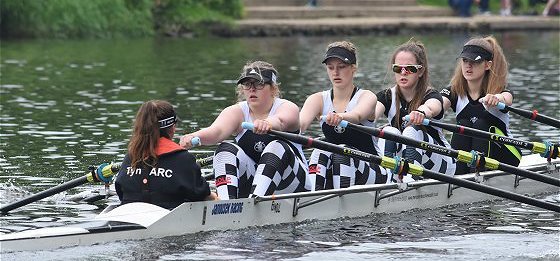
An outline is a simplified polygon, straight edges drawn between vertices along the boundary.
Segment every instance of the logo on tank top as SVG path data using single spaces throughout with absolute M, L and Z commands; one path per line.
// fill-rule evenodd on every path
M 471 117 L 470 120 L 473 124 L 479 119 L 476 117 Z
M 266 146 L 264 142 L 260 141 L 256 143 L 255 142 L 254 149 L 255 151 L 259 152 L 259 153 L 263 151 L 265 147 Z
M 312 164 L 314 165 L 310 165 L 309 168 L 309 174 L 315 174 L 320 173 L 320 169 L 321 169 L 319 165 L 318 165 Z
M 215 184 L 217 186 L 228 185 L 232 183 L 231 181 L 231 177 L 222 176 L 217 178 L 216 177 Z
M 340 134 L 345 132 L 345 128 L 340 126 L 335 126 L 334 129 L 335 132 Z

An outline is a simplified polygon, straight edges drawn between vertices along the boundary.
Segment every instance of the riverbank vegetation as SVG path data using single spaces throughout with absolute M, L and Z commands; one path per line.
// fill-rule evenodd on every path
M 182 36 L 196 34 L 203 34 L 214 27 L 219 26 L 230 26 L 233 20 L 242 17 L 242 0 L 103 0 L 87 1 L 65 0 L 2 0 L 0 16 L 1 36 L 12 38 L 94 38 L 129 37 L 140 37 L 158 35 Z

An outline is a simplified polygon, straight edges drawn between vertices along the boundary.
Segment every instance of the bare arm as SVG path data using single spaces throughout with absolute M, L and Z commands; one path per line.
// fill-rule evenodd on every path
M 290 101 L 286 101 L 277 108 L 275 115 L 269 116 L 267 119 L 271 125 L 273 129 L 284 131 L 296 131 L 300 129 L 299 116 L 299 107 L 294 103 Z
M 284 101 L 277 109 L 274 115 L 269 115 L 266 119 L 253 121 L 253 132 L 257 134 L 263 134 L 267 133 L 271 129 L 283 131 L 295 131 L 299 130 L 299 107 L 294 103 L 290 101 Z
M 509 92 L 502 92 L 501 95 L 502 95 L 504 99 L 503 101 L 506 105 L 511 106 L 513 103 L 513 95 Z
M 509 106 L 511 106 L 513 102 L 513 97 L 511 93 L 507 92 L 501 92 L 503 93 L 495 94 L 488 94 L 482 99 L 484 104 L 495 107 L 500 102 L 502 102 Z
M 202 145 L 211 145 L 216 144 L 226 139 L 232 135 L 239 132 L 241 128 L 241 124 L 243 120 L 243 114 L 241 109 L 237 103 L 224 109 L 211 125 L 211 126 L 189 134 L 182 136 L 180 140 L 180 145 L 188 149 L 192 147 L 191 139 L 195 137 L 199 137 Z
M 409 121 L 411 124 L 420 125 L 425 118 L 431 118 L 438 115 L 441 112 L 442 108 L 441 102 L 437 99 L 433 98 L 430 98 L 423 104 L 418 107 L 416 111 L 411 111 L 409 115 L 410 117 L 410 121 Z
M 366 119 L 375 120 L 375 107 L 377 103 L 377 99 L 376 95 L 369 91 L 368 91 L 363 94 L 359 98 L 356 106 L 350 111 L 338 113 L 333 112 L 329 112 L 326 116 L 325 122 L 329 125 L 334 126 L 339 125 L 342 120 L 345 120 L 352 123 L 360 123 Z
M 384 117 L 385 110 L 385 106 L 382 103 L 378 101 L 376 104 L 375 111 L 375 119 L 377 120 L 382 118 L 383 117 Z
M 423 104 L 419 106 L 418 110 L 424 111 L 426 119 L 427 118 L 431 118 L 438 115 L 442 110 L 442 104 L 438 99 L 432 98 L 430 99 L 429 99 Z
M 444 112 L 448 110 L 451 106 L 451 102 L 447 97 L 443 96 L 442 99 L 443 97 L 443 108 Z
M 299 114 L 300 127 L 300 131 L 303 132 L 309 128 L 312 123 L 317 117 L 321 116 L 323 104 L 321 92 L 310 95 L 306 100 Z
M 360 97 L 357 104 L 355 108 L 348 112 L 343 113 L 339 113 L 343 118 L 343 119 L 353 123 L 359 123 L 367 119 L 372 121 L 375 120 L 376 109 L 377 101 L 377 96 L 373 92 L 369 91 L 365 91 Z

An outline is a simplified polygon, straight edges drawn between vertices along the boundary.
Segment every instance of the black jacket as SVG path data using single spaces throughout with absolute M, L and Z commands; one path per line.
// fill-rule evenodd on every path
M 144 165 L 140 168 L 134 170 L 130 166 L 131 162 L 128 153 L 125 157 L 115 183 L 116 192 L 123 204 L 134 202 L 144 202 L 154 204 L 169 209 L 173 209 L 184 202 L 201 201 L 205 199 L 210 193 L 209 184 L 202 178 L 200 168 L 196 163 L 194 156 L 169 139 L 163 138 L 159 139 L 157 152 L 158 158 L 156 166 L 152 167 Z

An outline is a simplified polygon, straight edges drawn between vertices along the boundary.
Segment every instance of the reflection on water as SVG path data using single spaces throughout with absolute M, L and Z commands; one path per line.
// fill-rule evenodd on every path
M 0 202 L 4 204 L 85 174 L 88 166 L 111 161 L 120 161 L 124 156 L 134 114 L 141 103 L 149 99 L 165 99 L 176 105 L 181 120 L 179 133 L 190 132 L 209 125 L 222 109 L 235 101 L 235 83 L 240 70 L 246 61 L 258 59 L 270 61 L 279 69 L 283 96 L 301 105 L 309 94 L 328 88 L 329 81 L 321 62 L 326 44 L 340 38 L 318 37 L 297 37 L 293 38 L 183 39 L 57 41 L 3 41 L 0 62 Z M 303 253 L 319 251 L 323 248 L 343 247 L 358 242 L 396 242 L 467 233 L 484 233 L 486 227 L 495 226 L 487 221 L 495 216 L 498 228 L 513 224 L 533 223 L 539 213 L 511 211 L 510 202 L 501 203 L 495 210 L 486 210 L 487 206 L 436 211 L 429 215 L 413 212 L 413 220 L 403 221 L 403 215 L 377 216 L 359 219 L 312 223 L 236 232 L 202 234 L 204 238 L 217 238 L 200 245 L 192 238 L 183 238 L 166 250 L 165 259 L 197 258 L 204 259 L 217 248 L 230 258 L 238 257 L 261 258 L 273 256 L 279 258 L 300 257 Z M 559 118 L 560 62 L 559 33 L 519 33 L 496 34 L 510 62 L 510 88 L 515 94 L 515 106 L 526 109 L 536 109 L 542 114 Z M 102 200 L 92 205 L 67 201 L 62 194 L 14 211 L 13 215 L 0 217 L 2 232 L 77 222 L 97 214 L 107 202 Z M 394 47 L 410 38 L 404 36 L 366 37 L 348 37 L 359 47 L 359 69 L 356 80 L 357 85 L 375 92 L 391 85 L 392 81 L 388 68 L 388 59 Z M 447 84 L 455 66 L 455 59 L 468 35 L 436 35 L 415 36 L 427 45 L 432 83 L 438 90 Z M 523 141 L 560 140 L 560 131 L 515 115 L 511 115 L 512 133 Z M 544 218 L 540 227 L 558 227 L 558 216 Z M 87 185 L 68 191 L 68 195 L 104 188 Z M 282 239 L 284 247 L 272 242 L 288 234 L 292 239 Z M 316 126 L 308 134 L 316 137 L 320 131 Z M 207 155 L 212 147 L 200 148 L 201 154 Z M 220 244 L 230 241 L 234 242 L 239 236 L 242 243 Z M 472 230 L 472 223 L 480 225 L 481 230 Z

